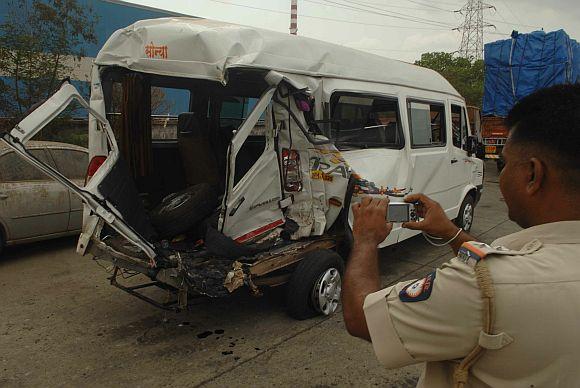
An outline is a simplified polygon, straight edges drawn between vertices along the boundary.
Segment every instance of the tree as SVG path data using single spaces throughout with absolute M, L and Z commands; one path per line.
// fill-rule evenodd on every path
M 4 76 L 0 81 L 0 115 L 12 119 L 12 125 L 20 119 L 31 107 L 49 97 L 58 87 L 62 79 L 70 75 L 73 69 L 75 57 L 78 60 L 85 55 L 84 44 L 97 43 L 94 27 L 97 19 L 91 8 L 80 4 L 75 0 L 8 0 L 8 13 L 0 27 L 0 73 Z
M 446 78 L 458 91 L 466 100 L 467 104 L 481 107 L 483 94 L 484 66 L 482 59 L 473 61 L 465 58 L 455 56 L 451 53 L 441 52 L 430 52 L 421 54 L 421 59 L 415 62 L 415 64 L 424 67 L 429 68 L 436 71 Z

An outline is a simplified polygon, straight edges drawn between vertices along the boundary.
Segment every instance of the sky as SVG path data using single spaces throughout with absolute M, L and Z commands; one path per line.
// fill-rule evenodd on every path
M 453 52 L 459 49 L 462 33 L 452 29 L 461 25 L 464 17 L 458 12 L 466 2 L 465 0 L 298 0 L 298 34 L 366 51 L 391 58 L 412 62 L 420 58 L 421 53 L 433 51 Z M 484 10 L 484 22 L 495 26 L 485 28 L 484 42 L 508 38 L 511 31 L 529 32 L 543 28 L 546 32 L 563 28 L 573 39 L 580 40 L 580 2 L 576 0 L 490 0 L 487 4 L 494 7 Z M 289 32 L 290 14 L 290 0 L 125 0 L 129 2 L 185 14 L 283 32 Z

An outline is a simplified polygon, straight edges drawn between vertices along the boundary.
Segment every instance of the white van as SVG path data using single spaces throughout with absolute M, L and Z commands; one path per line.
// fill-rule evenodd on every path
M 394 203 L 410 192 L 423 192 L 441 203 L 449 217 L 466 230 L 471 228 L 475 206 L 482 191 L 483 163 L 472 155 L 474 148 L 463 98 L 440 74 L 424 68 L 316 40 L 242 26 L 188 18 L 169 18 L 140 21 L 113 34 L 98 54 L 93 70 L 90 104 L 86 103 L 71 84 L 65 82 L 57 93 L 1 138 L 17 153 L 80 196 L 85 204 L 83 231 L 76 248 L 115 265 L 111 284 L 162 308 L 185 308 L 191 295 L 224 296 L 245 285 L 258 295 L 261 287 L 287 284 L 288 312 L 298 319 L 335 312 L 339 301 L 343 259 L 334 252 L 350 234 L 350 204 L 364 195 L 388 195 Z M 87 184 L 82 188 L 26 151 L 26 143 L 74 99 L 90 111 Z M 161 88 L 175 96 L 183 96 L 185 108 L 172 132 L 161 135 L 152 129 L 152 88 Z M 139 291 L 153 285 L 175 292 L 175 304 L 157 302 Z M 152 281 L 136 286 L 124 286 L 117 281 L 127 270 L 144 274 Z M 418 233 L 396 226 L 381 246 L 397 243 Z

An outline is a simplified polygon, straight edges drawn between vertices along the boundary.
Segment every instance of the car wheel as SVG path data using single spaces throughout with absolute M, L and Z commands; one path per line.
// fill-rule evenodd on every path
M 460 207 L 458 216 L 455 220 L 455 224 L 459 227 L 463 229 L 464 231 L 469 232 L 473 224 L 474 214 L 474 201 L 472 195 L 467 195 L 464 199 Z
M 287 311 L 290 316 L 301 321 L 318 315 L 332 315 L 338 307 L 340 300 L 342 276 L 344 272 L 344 260 L 335 252 L 330 250 L 322 249 L 309 252 L 303 257 L 293 274 L 287 287 Z
M 150 214 L 151 222 L 161 237 L 173 237 L 188 231 L 201 221 L 212 213 L 217 203 L 217 195 L 214 189 L 208 184 L 203 183 L 196 185 L 177 193 L 173 193 L 165 197 L 160 204 Z

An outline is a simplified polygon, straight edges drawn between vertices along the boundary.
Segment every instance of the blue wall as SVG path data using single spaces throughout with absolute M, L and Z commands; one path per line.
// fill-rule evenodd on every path
M 99 50 L 108 38 L 114 31 L 127 26 L 139 20 L 172 16 L 181 16 L 168 11 L 143 9 L 136 5 L 134 6 L 126 4 L 113 3 L 103 0 L 76 0 L 81 5 L 92 7 L 93 13 L 99 17 L 95 27 L 97 39 L 97 44 L 84 43 L 84 47 L 88 57 L 95 57 Z M 10 0 L 0 0 L 0 23 L 3 23 L 8 13 Z
M 136 5 L 114 3 L 103 0 L 76 0 L 81 5 L 92 7 L 94 13 L 97 17 L 97 22 L 95 26 L 95 31 L 97 38 L 97 44 L 87 43 L 81 43 L 88 57 L 95 57 L 100 49 L 113 32 L 119 29 L 127 26 L 139 20 L 173 16 L 184 16 L 167 11 L 146 9 Z M 187 93 L 175 90 L 166 90 L 167 99 L 171 101 L 173 107 L 171 114 L 176 114 L 188 110 L 188 101 L 184 101 L 183 96 Z M 0 24 L 4 22 L 8 14 L 10 0 L 0 0 Z M 83 89 L 90 90 L 86 82 L 73 82 L 77 88 L 81 87 Z

